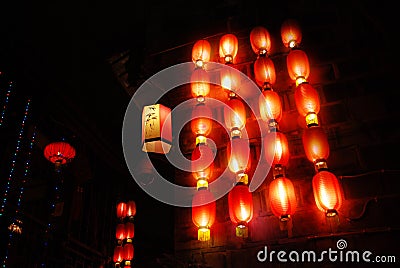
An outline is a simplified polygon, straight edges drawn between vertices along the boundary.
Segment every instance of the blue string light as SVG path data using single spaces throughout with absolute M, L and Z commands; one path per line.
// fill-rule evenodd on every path
M 4 122 L 6 112 L 7 108 L 11 93 L 13 86 L 13 82 L 9 82 L 9 84 L 5 99 L 3 106 L 3 107 L 0 118 L 0 126 L 2 126 Z

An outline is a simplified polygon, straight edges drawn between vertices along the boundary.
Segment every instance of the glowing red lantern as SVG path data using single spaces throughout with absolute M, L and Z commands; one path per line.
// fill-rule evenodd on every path
M 343 196 L 342 190 L 338 180 L 334 174 L 328 171 L 324 170 L 314 175 L 312 182 L 314 196 L 317 207 L 328 216 L 335 216 L 340 208 L 341 208 Z
M 134 230 L 134 226 L 133 222 L 126 222 L 124 225 L 125 235 L 127 239 L 131 239 L 134 238 L 135 233 Z
M 292 19 L 286 19 L 281 26 L 281 35 L 282 41 L 285 47 L 292 48 L 296 47 L 297 46 L 301 43 L 302 39 L 302 33 L 299 24 L 296 20 Z
M 131 200 L 126 203 L 126 216 L 129 217 L 134 217 L 136 214 L 136 205 L 135 201 L 134 201 Z
M 191 92 L 193 97 L 197 98 L 198 101 L 202 102 L 209 93 L 210 91 L 210 80 L 208 72 L 201 68 L 197 68 L 192 72 L 190 80 L 191 82 Z
M 282 115 L 282 106 L 280 96 L 275 91 L 271 90 L 264 90 L 260 96 L 259 99 L 259 106 L 261 118 L 265 121 L 265 122 L 273 124 L 271 126 L 277 125 L 273 123 L 277 123 L 281 121 Z
M 238 184 L 232 188 L 228 195 L 229 213 L 231 221 L 236 224 L 236 235 L 240 237 L 248 237 L 248 231 L 247 224 L 252 220 L 253 214 L 253 203 L 252 194 L 249 190 L 248 186 L 243 184 Z
M 238 41 L 237 37 L 233 34 L 226 34 L 221 37 L 219 44 L 219 54 L 221 58 L 224 58 L 225 62 L 225 63 L 230 64 L 234 62 L 234 58 L 236 57 L 238 49 Z
M 168 153 L 171 147 L 172 141 L 172 130 L 171 109 L 163 105 L 159 104 L 144 106 L 142 113 L 142 143 L 143 145 L 142 150 L 146 152 L 151 152 L 163 154 Z
M 305 152 L 308 159 L 317 166 L 321 164 L 326 163 L 326 160 L 329 156 L 330 150 L 328 141 L 327 136 L 325 132 L 322 127 L 318 126 L 314 126 L 304 130 L 302 140 Z
M 203 67 L 205 63 L 209 62 L 211 53 L 211 47 L 210 43 L 207 40 L 204 39 L 196 41 L 192 49 L 192 60 L 196 65 L 196 67 Z
M 123 259 L 124 255 L 123 252 L 123 247 L 119 245 L 118 245 L 114 248 L 113 261 L 118 264 L 122 262 L 124 258 Z
M 199 136 L 203 137 L 203 139 L 199 138 L 204 141 L 204 138 L 209 135 L 212 129 L 212 110 L 204 103 L 200 103 L 196 105 L 195 105 L 192 111 L 191 129 L 194 134 L 195 134 L 197 138 Z M 195 142 L 198 143 L 199 141 Z
M 258 27 L 253 28 L 251 32 L 250 33 L 250 40 L 251 46 L 254 52 L 259 55 L 263 55 L 267 54 L 270 50 L 271 46 L 271 42 L 270 35 L 268 31 L 268 30 L 261 26 L 256 26 Z
M 125 227 L 123 223 L 118 223 L 116 227 L 116 239 L 119 240 L 124 240 L 126 238 Z
M 226 90 L 234 92 L 238 92 L 240 88 L 239 85 L 240 79 L 240 75 L 239 71 L 230 66 L 226 66 L 220 69 L 220 80 L 222 88 Z
M 116 211 L 117 217 L 118 218 L 122 218 L 126 217 L 126 213 L 127 205 L 125 202 L 119 202 L 117 205 Z
M 213 159 L 214 161 L 214 153 L 208 145 L 204 143 L 198 143 L 192 153 L 191 158 L 192 161 L 191 164 L 192 173 L 197 182 L 197 188 L 208 187 L 208 181 L 211 177 L 213 172 L 214 164 Z
M 193 198 L 192 203 L 192 220 L 194 224 L 198 227 L 198 241 L 208 241 L 210 238 L 210 228 L 214 223 L 216 215 L 216 204 L 215 199 L 213 195 L 209 190 L 205 188 L 200 188 L 196 193 Z
M 123 258 L 124 260 L 128 260 L 128 261 L 133 259 L 134 255 L 134 249 L 133 245 L 131 241 L 127 242 L 123 247 Z
M 230 170 L 234 173 L 240 178 L 246 174 L 251 165 L 251 161 L 249 144 L 248 140 L 236 136 L 231 139 L 227 146 L 227 152 L 228 166 Z
M 300 115 L 305 117 L 307 125 L 308 126 L 314 125 L 318 125 L 318 119 L 317 115 L 320 110 L 320 106 L 319 95 L 317 91 L 310 84 L 306 83 L 302 83 L 296 87 L 295 94 L 295 101 L 297 109 Z
M 245 127 L 246 121 L 246 111 L 245 107 L 243 103 L 239 98 L 234 97 L 229 99 L 224 107 L 224 121 L 226 126 L 231 132 L 231 136 L 236 136 L 241 134 L 241 130 Z
M 283 132 L 278 131 L 272 132 L 267 133 L 264 139 L 264 143 L 263 145 L 265 158 L 268 164 L 272 166 L 279 165 L 283 166 L 287 166 L 289 160 L 290 154 L 287 139 Z
M 266 57 L 258 57 L 254 63 L 254 70 L 255 80 L 258 85 L 263 88 L 270 88 L 276 81 L 276 76 L 275 67 L 273 62 L 270 58 Z
M 296 86 L 297 86 L 302 83 L 307 81 L 307 79 L 310 73 L 310 68 L 309 61 L 307 55 L 303 50 L 298 49 L 294 49 L 289 52 L 289 53 L 287 57 L 287 68 L 289 76 L 292 80 L 296 81 Z
M 47 145 L 44 150 L 44 155 L 46 159 L 53 163 L 57 165 L 62 165 L 67 163 L 73 160 L 76 154 L 76 152 L 74 148 L 69 143 L 62 141 L 58 141 L 60 142 L 54 142 Z
M 295 212 L 297 204 L 296 199 L 294 188 L 293 184 L 292 184 L 291 180 L 285 177 L 278 177 L 273 180 L 270 184 L 269 189 L 269 197 L 271 209 L 274 215 L 278 217 L 281 221 L 285 221 L 289 219 Z

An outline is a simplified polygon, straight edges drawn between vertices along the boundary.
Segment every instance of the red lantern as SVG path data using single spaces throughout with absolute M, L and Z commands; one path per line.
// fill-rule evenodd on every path
M 193 133 L 197 136 L 200 136 L 205 137 L 209 135 L 212 129 L 212 112 L 210 108 L 204 103 L 200 103 L 193 107 L 192 113 L 191 128 L 191 129 Z
M 129 261 L 133 259 L 134 255 L 134 248 L 132 243 L 130 242 L 126 243 L 123 247 L 123 258 L 124 260 L 128 260 Z
M 248 186 L 241 184 L 237 184 L 229 193 L 228 195 L 229 213 L 231 221 L 236 224 L 236 235 L 242 237 L 247 237 L 248 234 L 247 229 L 247 224 L 252 220 L 253 214 L 253 203 L 252 194 L 249 190 Z
M 238 137 L 233 137 L 230 141 L 227 146 L 227 152 L 228 166 L 231 171 L 236 174 L 240 177 L 246 174 L 251 165 L 251 161 L 249 144 L 248 140 Z
M 297 86 L 302 83 L 307 81 L 307 79 L 310 73 L 310 68 L 309 61 L 307 55 L 303 50 L 298 49 L 294 49 L 289 52 L 289 53 L 287 57 L 287 68 L 289 76 L 292 80 L 296 81 L 296 86 Z
M 197 68 L 192 72 L 190 80 L 191 82 L 191 90 L 192 96 L 196 98 L 200 101 L 204 101 L 204 98 L 207 97 L 210 91 L 210 80 L 208 72 L 201 68 Z
M 122 262 L 124 258 L 123 258 L 124 256 L 123 247 L 119 245 L 118 245 L 114 248 L 113 261 L 116 263 L 120 263 Z
M 281 35 L 282 41 L 285 47 L 292 48 L 296 47 L 297 46 L 301 43 L 302 39 L 302 33 L 299 25 L 297 21 L 293 19 L 287 19 L 281 26 Z
M 276 76 L 275 67 L 273 62 L 270 58 L 266 57 L 258 57 L 254 63 L 254 70 L 255 80 L 258 85 L 263 88 L 270 88 L 276 81 Z
M 283 132 L 275 131 L 277 132 L 271 132 L 267 133 L 264 139 L 264 155 L 266 160 L 269 165 L 274 166 L 276 165 L 287 166 L 289 160 L 290 154 L 287 139 Z
M 282 106 L 280 97 L 275 91 L 271 90 L 264 90 L 260 96 L 259 99 L 259 106 L 261 118 L 266 122 L 268 123 L 275 122 L 280 122 L 282 117 Z
M 192 161 L 191 164 L 192 173 L 197 182 L 197 188 L 208 187 L 208 181 L 211 177 L 213 172 L 214 164 L 213 159 L 214 161 L 214 153 L 208 145 L 204 143 L 198 143 L 192 153 L 191 158 Z
M 321 126 L 315 126 L 305 129 L 303 133 L 302 140 L 305 152 L 308 160 L 315 164 L 319 162 L 326 162 L 326 160 L 329 156 L 330 150 L 328 141 L 327 136 L 325 132 Z
M 134 224 L 131 222 L 126 222 L 124 226 L 125 234 L 125 235 L 127 239 L 131 239 L 134 238 Z
M 269 189 L 269 197 L 271 209 L 274 215 L 280 218 L 281 221 L 285 221 L 289 219 L 295 212 L 297 204 L 295 194 L 294 187 L 292 183 L 288 178 L 284 177 L 278 177 L 273 180 L 270 184 Z
M 119 240 L 124 240 L 126 238 L 125 227 L 123 223 L 119 223 L 118 225 L 117 223 L 116 230 L 116 239 Z
M 216 215 L 216 204 L 215 199 L 212 193 L 207 189 L 203 188 L 198 190 L 194 196 L 192 202 L 192 220 L 194 224 L 198 227 L 198 241 L 208 241 L 210 238 L 210 228 L 214 223 Z
M 270 35 L 268 31 L 268 30 L 261 26 L 256 26 L 258 27 L 253 28 L 250 34 L 250 38 L 251 46 L 254 52 L 259 55 L 263 55 L 267 54 L 270 50 L 271 46 L 271 42 Z
M 46 159 L 55 164 L 65 164 L 69 162 L 75 157 L 76 153 L 75 149 L 69 143 L 62 141 L 58 142 L 54 142 L 47 145 L 44 150 L 44 155 Z
M 320 106 L 319 95 L 317 91 L 309 83 L 303 83 L 296 87 L 295 94 L 295 101 L 297 109 L 300 115 L 305 117 L 306 119 L 307 126 L 318 125 L 318 120 L 317 115 L 320 110 Z
M 119 202 L 117 205 L 116 211 L 117 217 L 118 218 L 122 218 L 126 217 L 126 212 L 127 206 L 125 202 Z
M 168 153 L 171 147 L 172 141 L 172 130 L 171 109 L 163 105 L 159 104 L 144 106 L 142 113 L 142 143 L 143 145 L 142 150 L 146 152 L 151 152 L 163 154 Z
M 134 217 L 136 214 L 136 204 L 135 202 L 131 200 L 126 203 L 127 204 L 126 215 L 128 217 Z
M 234 92 L 238 92 L 239 91 L 239 87 L 240 75 L 239 71 L 229 66 L 225 66 L 227 67 L 222 67 L 220 71 L 220 80 L 222 88 L 226 90 Z
M 207 40 L 203 39 L 201 40 L 197 40 L 192 49 L 192 60 L 196 65 L 196 67 L 203 67 L 205 63 L 209 62 L 211 53 L 211 47 L 210 43 Z
M 321 171 L 314 175 L 312 182 L 314 196 L 317 207 L 328 216 L 335 216 L 340 208 L 342 204 L 342 190 L 338 180 L 334 174 L 328 171 Z
M 245 107 L 243 103 L 239 98 L 234 97 L 229 99 L 224 107 L 224 119 L 226 127 L 231 131 L 231 135 L 236 136 L 234 135 L 239 135 L 241 134 L 241 130 L 245 127 L 246 121 L 246 111 Z
M 225 63 L 230 64 L 234 62 L 234 58 L 236 57 L 238 49 L 238 40 L 236 36 L 232 34 L 225 34 L 225 35 L 221 37 L 219 45 L 219 54 L 221 58 L 224 58 L 225 62 Z

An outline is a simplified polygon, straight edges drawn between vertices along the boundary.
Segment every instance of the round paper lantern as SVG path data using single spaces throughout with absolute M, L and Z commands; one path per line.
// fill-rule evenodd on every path
M 214 153 L 208 145 L 204 143 L 198 143 L 192 153 L 191 158 L 192 161 L 191 164 L 192 173 L 197 182 L 197 188 L 208 187 L 208 181 L 211 177 L 213 172 L 214 164 L 213 159 L 214 161 Z
M 124 255 L 123 252 L 123 247 L 119 245 L 118 245 L 114 248 L 113 261 L 116 263 L 121 263 L 123 260 Z
M 245 127 L 246 121 L 246 111 L 245 107 L 243 103 L 239 98 L 234 97 L 229 99 L 224 107 L 224 118 L 225 126 L 231 131 L 231 135 L 236 136 L 234 135 L 239 135 L 241 134 L 241 130 Z
M 238 184 L 232 188 L 228 195 L 229 213 L 231 221 L 236 225 L 236 235 L 240 237 L 247 237 L 248 234 L 247 229 L 247 224 L 252 220 L 253 214 L 253 203 L 252 194 L 249 190 L 248 186 L 243 184 Z
M 206 40 L 205 39 L 201 39 L 201 40 L 196 41 L 192 49 L 192 60 L 196 65 L 196 67 L 203 67 L 208 61 L 209 63 L 211 52 L 211 47 L 210 43 Z
M 47 145 L 44 150 L 44 154 L 45 158 L 49 160 L 51 162 L 57 164 L 65 164 L 69 162 L 75 157 L 76 153 L 75 149 L 69 143 L 62 141 L 58 141 L 60 142 L 54 142 Z
M 343 195 L 341 187 L 337 178 L 334 174 L 328 171 L 321 171 L 314 175 L 312 182 L 313 192 L 315 201 L 317 206 L 322 212 L 326 213 L 326 216 L 336 216 L 337 212 L 341 207 L 342 203 Z
M 193 133 L 197 136 L 201 136 L 205 137 L 209 135 L 212 129 L 212 110 L 204 103 L 200 103 L 196 105 L 195 105 L 192 111 L 191 129 Z
M 220 38 L 219 47 L 219 54 L 221 58 L 224 58 L 225 62 L 229 64 L 234 62 L 234 58 L 236 57 L 238 50 L 238 41 L 237 37 L 233 34 L 225 34 Z
M 293 48 L 297 46 L 301 43 L 302 39 L 302 33 L 299 24 L 296 20 L 292 19 L 286 19 L 281 26 L 281 35 L 282 41 L 285 47 L 289 48 Z
M 220 80 L 222 88 L 223 88 L 228 91 L 233 91 L 231 92 L 237 93 L 240 89 L 239 85 L 240 79 L 240 75 L 239 71 L 229 66 L 227 66 L 220 69 Z
M 126 238 L 125 227 L 123 223 L 118 223 L 116 227 L 116 239 L 119 240 L 124 240 Z
M 270 166 L 280 165 L 283 166 L 287 166 L 289 159 L 290 155 L 288 143 L 286 136 L 280 131 L 274 132 L 268 132 L 264 138 L 264 144 L 263 146 L 265 159 Z
M 238 137 L 233 137 L 230 141 L 227 146 L 227 154 L 228 166 L 231 171 L 239 176 L 243 175 L 247 172 L 251 165 L 251 161 L 249 144 L 248 140 Z
M 315 164 L 320 161 L 325 162 L 329 156 L 330 150 L 328 141 L 327 136 L 325 132 L 322 127 L 318 126 L 314 126 L 304 130 L 302 137 L 302 140 L 306 156 L 307 156 L 308 160 Z
M 295 214 L 297 204 L 296 199 L 293 183 L 288 178 L 284 177 L 278 177 L 273 180 L 270 184 L 269 189 L 269 197 L 271 209 L 274 215 L 278 217 L 281 221 L 285 221 L 289 219 L 291 215 Z
M 207 97 L 210 91 L 210 86 L 209 82 L 210 82 L 209 74 L 205 70 L 201 68 L 197 68 L 192 72 L 190 80 L 191 82 L 191 92 L 193 97 L 197 98 L 198 101 L 204 101 L 204 98 Z
M 286 59 L 287 59 L 287 68 L 289 76 L 292 80 L 296 81 L 296 86 L 304 82 L 306 82 L 310 73 L 310 68 L 309 61 L 307 55 L 303 50 L 298 49 L 294 49 L 289 52 L 289 53 Z
M 258 55 L 264 55 L 268 53 L 270 51 L 271 47 L 271 42 L 270 35 L 268 31 L 268 30 L 261 26 L 256 26 L 258 27 L 253 28 L 251 32 L 250 33 L 250 40 L 251 46 L 254 52 Z
M 210 228 L 214 223 L 216 215 L 216 204 L 214 196 L 208 189 L 202 188 L 197 191 L 193 198 L 192 203 L 192 220 L 194 224 L 198 227 L 198 241 L 208 241 L 210 238 Z
M 320 106 L 319 95 L 317 91 L 310 84 L 306 83 L 302 83 L 296 87 L 295 92 L 295 101 L 297 110 L 300 115 L 305 117 L 307 125 L 308 126 L 314 125 L 318 125 L 318 119 L 317 115 L 320 110 Z
M 273 62 L 270 58 L 266 57 L 258 57 L 254 63 L 254 70 L 255 80 L 258 85 L 259 86 L 263 88 L 271 88 L 271 86 L 275 84 L 276 81 L 276 77 L 275 66 Z
M 135 201 L 130 200 L 130 202 L 129 200 L 126 204 L 127 209 L 126 207 L 126 216 L 129 217 L 134 217 L 136 214 L 136 205 Z
M 134 238 L 135 233 L 134 230 L 134 226 L 133 222 L 126 222 L 124 225 L 125 235 L 127 239 L 131 239 Z
M 259 99 L 259 106 L 261 118 L 266 122 L 268 123 L 272 123 L 272 126 L 277 125 L 273 123 L 277 123 L 281 121 L 282 117 L 282 108 L 281 99 L 277 92 L 276 92 L 272 90 L 264 90 L 260 96 Z
M 122 218 L 126 217 L 127 204 L 124 202 L 119 202 L 117 205 L 116 210 L 117 218 Z
M 134 248 L 132 243 L 130 242 L 126 243 L 123 247 L 123 258 L 124 260 L 128 260 L 128 261 L 133 259 L 134 257 Z

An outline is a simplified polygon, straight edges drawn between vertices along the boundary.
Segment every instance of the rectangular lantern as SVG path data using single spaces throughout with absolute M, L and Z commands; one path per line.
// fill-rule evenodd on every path
M 153 105 L 144 106 L 142 114 L 142 143 L 143 145 L 142 150 L 146 152 L 151 152 L 164 154 L 168 153 L 171 147 L 172 141 L 172 137 L 171 112 L 170 108 L 164 106 L 160 104 L 155 104 Z

